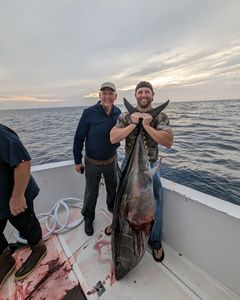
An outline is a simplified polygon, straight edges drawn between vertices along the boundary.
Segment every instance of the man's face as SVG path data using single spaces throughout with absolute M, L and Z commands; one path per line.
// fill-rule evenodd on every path
M 101 103 L 104 107 L 111 107 L 116 99 L 117 97 L 116 91 L 111 90 L 113 89 L 107 88 L 102 89 L 99 93 L 99 96 Z
M 149 88 L 145 87 L 142 87 L 138 89 L 137 90 L 135 93 L 135 95 L 137 102 L 138 106 L 142 108 L 146 108 L 150 105 L 153 100 L 154 93 Z

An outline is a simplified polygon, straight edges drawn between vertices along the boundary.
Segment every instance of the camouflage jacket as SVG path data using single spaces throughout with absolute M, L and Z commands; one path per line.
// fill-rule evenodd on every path
M 144 129 L 143 133 L 143 137 L 146 150 L 148 155 L 149 161 L 156 161 L 158 158 L 158 145 Z M 150 125 L 154 128 L 158 130 L 165 130 L 170 127 L 169 126 L 169 120 L 166 114 L 162 112 L 159 115 L 153 119 Z M 136 128 L 126 137 L 125 144 L 125 154 L 127 157 L 130 153 L 134 143 L 136 136 L 137 132 L 137 128 Z M 115 126 L 119 128 L 123 128 L 131 124 L 130 115 L 128 112 L 123 112 L 119 117 Z

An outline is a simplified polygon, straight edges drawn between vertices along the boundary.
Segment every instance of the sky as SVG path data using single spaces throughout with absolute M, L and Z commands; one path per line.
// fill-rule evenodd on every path
M 28 0 L 0 0 L 0 109 L 31 108 L 92 105 L 98 100 L 99 86 L 107 80 L 116 83 L 118 95 L 117 103 L 122 103 L 123 96 L 134 104 L 134 88 L 139 81 L 146 80 L 153 84 L 155 92 L 155 102 L 161 102 L 169 99 L 173 101 L 186 101 L 228 99 L 240 99 L 240 0 L 132 0 L 44 0 L 40 1 Z

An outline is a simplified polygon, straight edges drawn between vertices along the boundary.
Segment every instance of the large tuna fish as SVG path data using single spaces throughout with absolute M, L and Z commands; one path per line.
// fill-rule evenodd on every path
M 125 168 L 122 172 L 118 188 L 113 215 L 112 232 L 112 254 L 115 267 L 115 274 L 116 280 L 120 280 L 122 278 L 139 263 L 145 252 L 148 240 L 150 234 L 151 224 L 154 218 L 154 204 L 155 204 L 153 188 L 153 176 L 159 167 L 160 163 L 155 167 L 151 169 L 146 151 L 145 150 L 143 138 L 141 120 L 138 126 L 138 131 L 134 145 Z M 168 101 L 151 111 L 152 116 L 155 117 L 162 110 L 166 107 L 169 101 Z M 130 114 L 137 110 L 125 99 L 124 100 L 125 105 Z

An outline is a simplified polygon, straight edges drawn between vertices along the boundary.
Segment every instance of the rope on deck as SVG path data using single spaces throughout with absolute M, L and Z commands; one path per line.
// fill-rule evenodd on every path
M 56 202 L 49 212 L 37 214 L 37 218 L 39 219 L 46 218 L 45 222 L 45 226 L 47 231 L 47 233 L 43 235 L 43 240 L 47 240 L 51 234 L 58 234 L 66 232 L 75 228 L 80 225 L 83 221 L 84 220 L 83 216 L 82 216 L 76 220 L 70 223 L 69 223 L 71 216 L 70 212 L 70 208 L 77 208 L 81 210 L 83 206 L 83 200 L 81 200 L 77 198 L 63 198 Z M 23 244 L 27 244 L 27 240 L 20 236 L 19 232 L 15 229 L 14 235 L 18 242 L 22 243 Z M 60 220 L 59 214 L 61 210 L 65 211 L 64 217 L 65 215 L 65 219 L 64 221 Z

